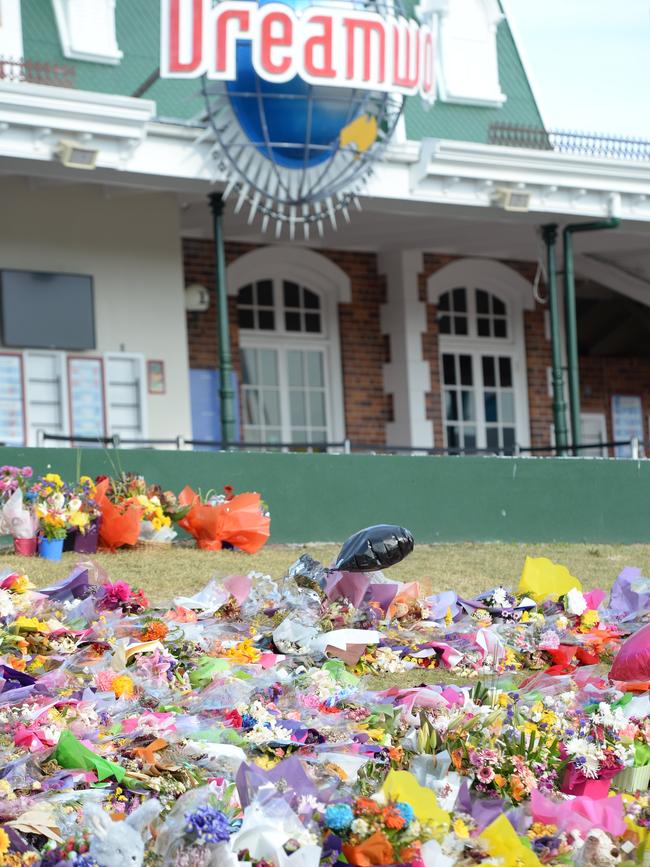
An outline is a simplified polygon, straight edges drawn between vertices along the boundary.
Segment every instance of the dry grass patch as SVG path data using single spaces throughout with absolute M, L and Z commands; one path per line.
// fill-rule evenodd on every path
M 635 565 L 650 575 L 650 545 L 609 545 L 547 544 L 543 545 L 462 543 L 418 546 L 410 557 L 390 570 L 390 576 L 400 581 L 420 580 L 424 593 L 453 589 L 468 598 L 499 583 L 516 588 L 526 555 L 548 557 L 567 566 L 582 582 L 587 589 L 599 586 L 608 589 L 624 565 Z M 189 595 L 204 586 L 211 577 L 246 573 L 253 570 L 270 574 L 279 579 L 291 563 L 304 551 L 324 563 L 330 563 L 339 551 L 338 545 L 269 545 L 254 556 L 229 551 L 211 552 L 180 546 L 158 550 L 140 549 L 97 554 L 95 558 L 112 580 L 126 580 L 134 585 L 143 587 L 153 601 L 164 601 L 175 595 Z M 81 556 L 67 553 L 59 564 L 36 558 L 26 559 L 4 552 L 0 557 L 0 570 L 20 568 L 40 587 L 64 578 Z

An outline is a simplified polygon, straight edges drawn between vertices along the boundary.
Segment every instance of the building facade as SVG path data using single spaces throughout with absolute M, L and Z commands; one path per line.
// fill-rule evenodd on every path
M 492 0 L 446 0 L 431 4 L 438 33 L 437 100 L 428 110 L 417 97 L 407 97 L 398 131 L 364 190 L 360 211 L 310 237 L 267 234 L 229 199 L 225 215 L 228 295 L 240 438 L 243 443 L 439 449 L 505 452 L 549 447 L 554 437 L 550 377 L 551 351 L 545 250 L 539 228 L 620 216 L 617 230 L 580 235 L 576 255 L 583 442 L 594 446 L 590 454 L 614 453 L 601 443 L 634 435 L 650 440 L 650 341 L 649 164 L 643 151 L 608 155 L 605 142 L 554 146 L 536 104 L 530 75 L 505 4 Z M 215 154 L 197 82 L 159 79 L 159 0 L 44 0 L 38 3 L 0 0 L 0 276 L 4 306 L 15 275 L 30 274 L 29 291 L 38 292 L 38 280 L 76 274 L 88 279 L 94 327 L 91 341 L 59 338 L 55 321 L 19 346 L 3 326 L 0 349 L 0 441 L 10 444 L 56 444 L 113 435 L 125 442 L 219 439 L 217 316 L 213 228 L 208 196 L 228 183 L 227 173 Z M 28 313 L 34 327 L 42 313 L 37 306 Z M 60 317 L 74 321 L 76 303 Z

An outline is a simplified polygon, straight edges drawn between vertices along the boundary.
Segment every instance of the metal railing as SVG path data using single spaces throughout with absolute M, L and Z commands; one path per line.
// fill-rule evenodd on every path
M 124 438 L 117 434 L 109 437 L 89 437 L 49 433 L 43 430 L 37 430 L 37 444 L 40 448 L 48 442 L 62 442 L 74 447 L 138 447 L 147 449 L 160 447 L 173 448 L 179 450 L 192 449 L 244 451 L 363 454 L 401 454 L 431 456 L 500 456 L 507 457 L 530 456 L 556 456 L 558 450 L 554 444 L 522 447 L 516 444 L 506 448 L 432 447 L 402 446 L 357 442 L 349 439 L 316 443 L 293 443 L 285 442 L 263 443 L 240 442 L 228 444 L 227 449 L 223 449 L 219 440 L 185 438 L 181 435 L 171 438 L 146 439 Z M 590 452 L 598 452 L 597 457 L 607 457 L 601 451 L 619 448 L 629 448 L 631 459 L 645 458 L 646 449 L 650 455 L 650 443 L 636 438 L 631 439 L 579 444 L 569 449 L 588 456 Z
M 69 65 L 30 60 L 25 58 L 19 59 L 0 56 L 0 81 L 22 82 L 67 88 L 75 88 L 75 68 Z
M 650 160 L 650 140 L 632 137 L 611 136 L 598 134 L 565 130 L 547 130 L 537 127 L 500 123 L 493 123 L 489 128 L 487 143 L 500 146 L 550 151 L 570 154 L 626 160 Z

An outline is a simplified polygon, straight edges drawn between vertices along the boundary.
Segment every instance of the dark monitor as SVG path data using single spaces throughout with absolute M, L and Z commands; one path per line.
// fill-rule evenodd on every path
M 14 348 L 36 348 L 82 350 L 95 349 L 95 334 L 93 281 L 91 276 L 12 270 L 1 270 L 0 275 L 0 320 L 3 346 Z

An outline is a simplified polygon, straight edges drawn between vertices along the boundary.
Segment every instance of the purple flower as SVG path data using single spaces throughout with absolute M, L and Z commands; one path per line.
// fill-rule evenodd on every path
M 204 805 L 186 816 L 185 829 L 186 834 L 195 835 L 201 843 L 218 843 L 229 839 L 231 831 L 229 820 L 223 812 L 209 805 Z

